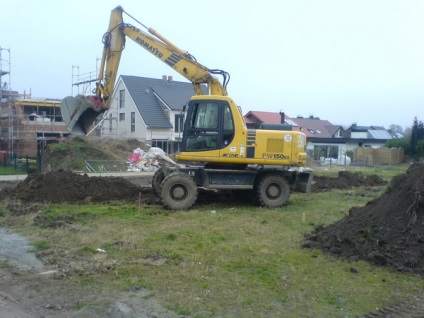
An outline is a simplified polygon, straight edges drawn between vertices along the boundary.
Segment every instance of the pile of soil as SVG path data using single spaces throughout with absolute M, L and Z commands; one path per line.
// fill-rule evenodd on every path
M 83 160 L 116 160 L 124 162 L 132 155 L 134 149 L 139 148 L 146 150 L 145 144 L 135 139 L 125 139 L 90 136 L 71 135 L 58 143 L 60 144 L 49 144 L 46 151 L 43 156 L 43 165 L 46 170 L 48 166 L 50 170 L 56 171 L 61 170 L 79 170 L 84 171 L 85 164 Z
M 155 204 L 160 202 L 159 199 L 150 188 L 143 188 L 132 183 L 121 177 L 92 177 L 62 170 L 62 171 L 43 173 L 36 173 L 28 175 L 28 177 L 13 188 L 5 188 L 0 193 L 0 200 L 5 199 L 19 200 L 23 202 L 60 203 L 68 202 L 73 203 L 104 202 L 117 201 L 136 202 L 140 201 L 147 204 Z
M 353 187 L 366 186 L 379 186 L 386 185 L 387 181 L 376 175 L 372 175 L 366 176 L 359 172 L 354 173 L 347 171 L 340 171 L 337 178 L 332 177 L 320 176 L 314 176 L 312 187 L 312 191 L 315 192 L 327 191 L 333 189 L 345 189 Z
M 350 210 L 348 216 L 337 222 L 325 227 L 319 226 L 310 234 L 306 235 L 305 247 L 322 249 L 334 255 L 346 258 L 350 260 L 366 260 L 377 265 L 394 267 L 398 271 L 424 274 L 424 164 L 413 164 L 406 173 L 393 178 L 385 194 L 367 203 L 365 207 L 355 207 Z
M 114 201 L 141 202 L 147 204 L 160 204 L 160 199 L 151 188 L 139 187 L 121 177 L 89 177 L 85 174 L 80 174 L 72 172 L 68 170 L 61 170 L 45 173 L 35 173 L 31 174 L 23 181 L 13 188 L 5 188 L 0 193 L 0 200 L 7 198 L 27 202 L 54 203 L 62 203 L 66 202 L 73 203 L 104 202 Z M 364 178 L 361 174 L 341 171 L 338 178 L 320 177 L 315 177 L 315 182 L 313 186 L 313 191 L 322 191 L 329 190 L 333 188 L 346 188 L 356 186 L 372 186 L 384 184 L 386 182 L 377 176 L 373 176 Z M 234 204 L 247 202 L 254 203 L 253 197 L 249 191 L 208 191 L 200 189 L 198 204 L 208 204 L 220 201 Z

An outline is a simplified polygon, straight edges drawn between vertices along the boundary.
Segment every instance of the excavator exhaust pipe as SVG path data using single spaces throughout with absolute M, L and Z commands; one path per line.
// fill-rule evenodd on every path
M 77 95 L 76 97 L 69 96 L 64 98 L 61 103 L 61 111 L 62 117 L 68 128 L 71 134 L 80 135 L 86 135 L 90 130 L 99 114 L 106 109 L 102 109 L 96 102 L 95 98 L 91 97 L 86 97 L 81 95 Z

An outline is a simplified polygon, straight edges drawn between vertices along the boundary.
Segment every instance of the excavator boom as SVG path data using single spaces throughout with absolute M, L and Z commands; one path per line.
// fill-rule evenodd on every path
M 113 91 L 117 76 L 121 55 L 125 47 L 125 41 L 128 37 L 147 51 L 165 63 L 187 79 L 193 84 L 196 95 L 203 95 L 200 84 L 206 84 L 208 88 L 208 94 L 226 96 L 227 94 L 226 88 L 229 78 L 229 74 L 221 70 L 211 70 L 196 61 L 194 57 L 187 52 L 179 48 L 151 27 L 145 32 L 123 21 L 123 8 L 118 5 L 111 13 L 108 30 L 103 37 L 104 46 L 98 78 L 93 96 L 86 97 L 81 95 L 75 97 L 69 96 L 62 100 L 61 109 L 62 116 L 70 132 L 74 134 L 87 134 L 99 114 L 110 109 L 109 99 Z M 214 75 L 216 74 L 223 75 L 223 85 Z

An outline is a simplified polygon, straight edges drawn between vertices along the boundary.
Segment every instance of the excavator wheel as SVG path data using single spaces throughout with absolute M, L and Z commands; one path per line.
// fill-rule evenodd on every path
M 179 172 L 175 172 L 165 177 L 161 184 L 161 196 L 163 204 L 166 208 L 173 210 L 180 210 L 189 209 L 195 202 L 197 198 L 198 191 L 196 183 L 192 179 L 189 175 Z
M 152 178 L 152 187 L 155 193 L 159 195 L 160 195 L 161 191 L 161 184 L 165 177 L 165 175 L 162 169 L 158 169 L 154 174 Z
M 286 203 L 289 197 L 290 193 L 290 189 L 288 184 L 284 177 L 280 175 L 274 175 L 268 174 L 263 177 L 259 182 L 256 188 L 256 192 L 259 203 L 263 206 L 271 208 L 279 207 Z

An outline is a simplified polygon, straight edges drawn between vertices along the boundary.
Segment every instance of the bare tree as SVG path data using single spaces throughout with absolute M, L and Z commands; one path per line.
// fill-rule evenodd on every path
M 403 130 L 402 126 L 396 124 L 392 124 L 389 126 L 389 130 L 393 133 L 398 133 L 403 134 L 404 132 L 404 128 Z

